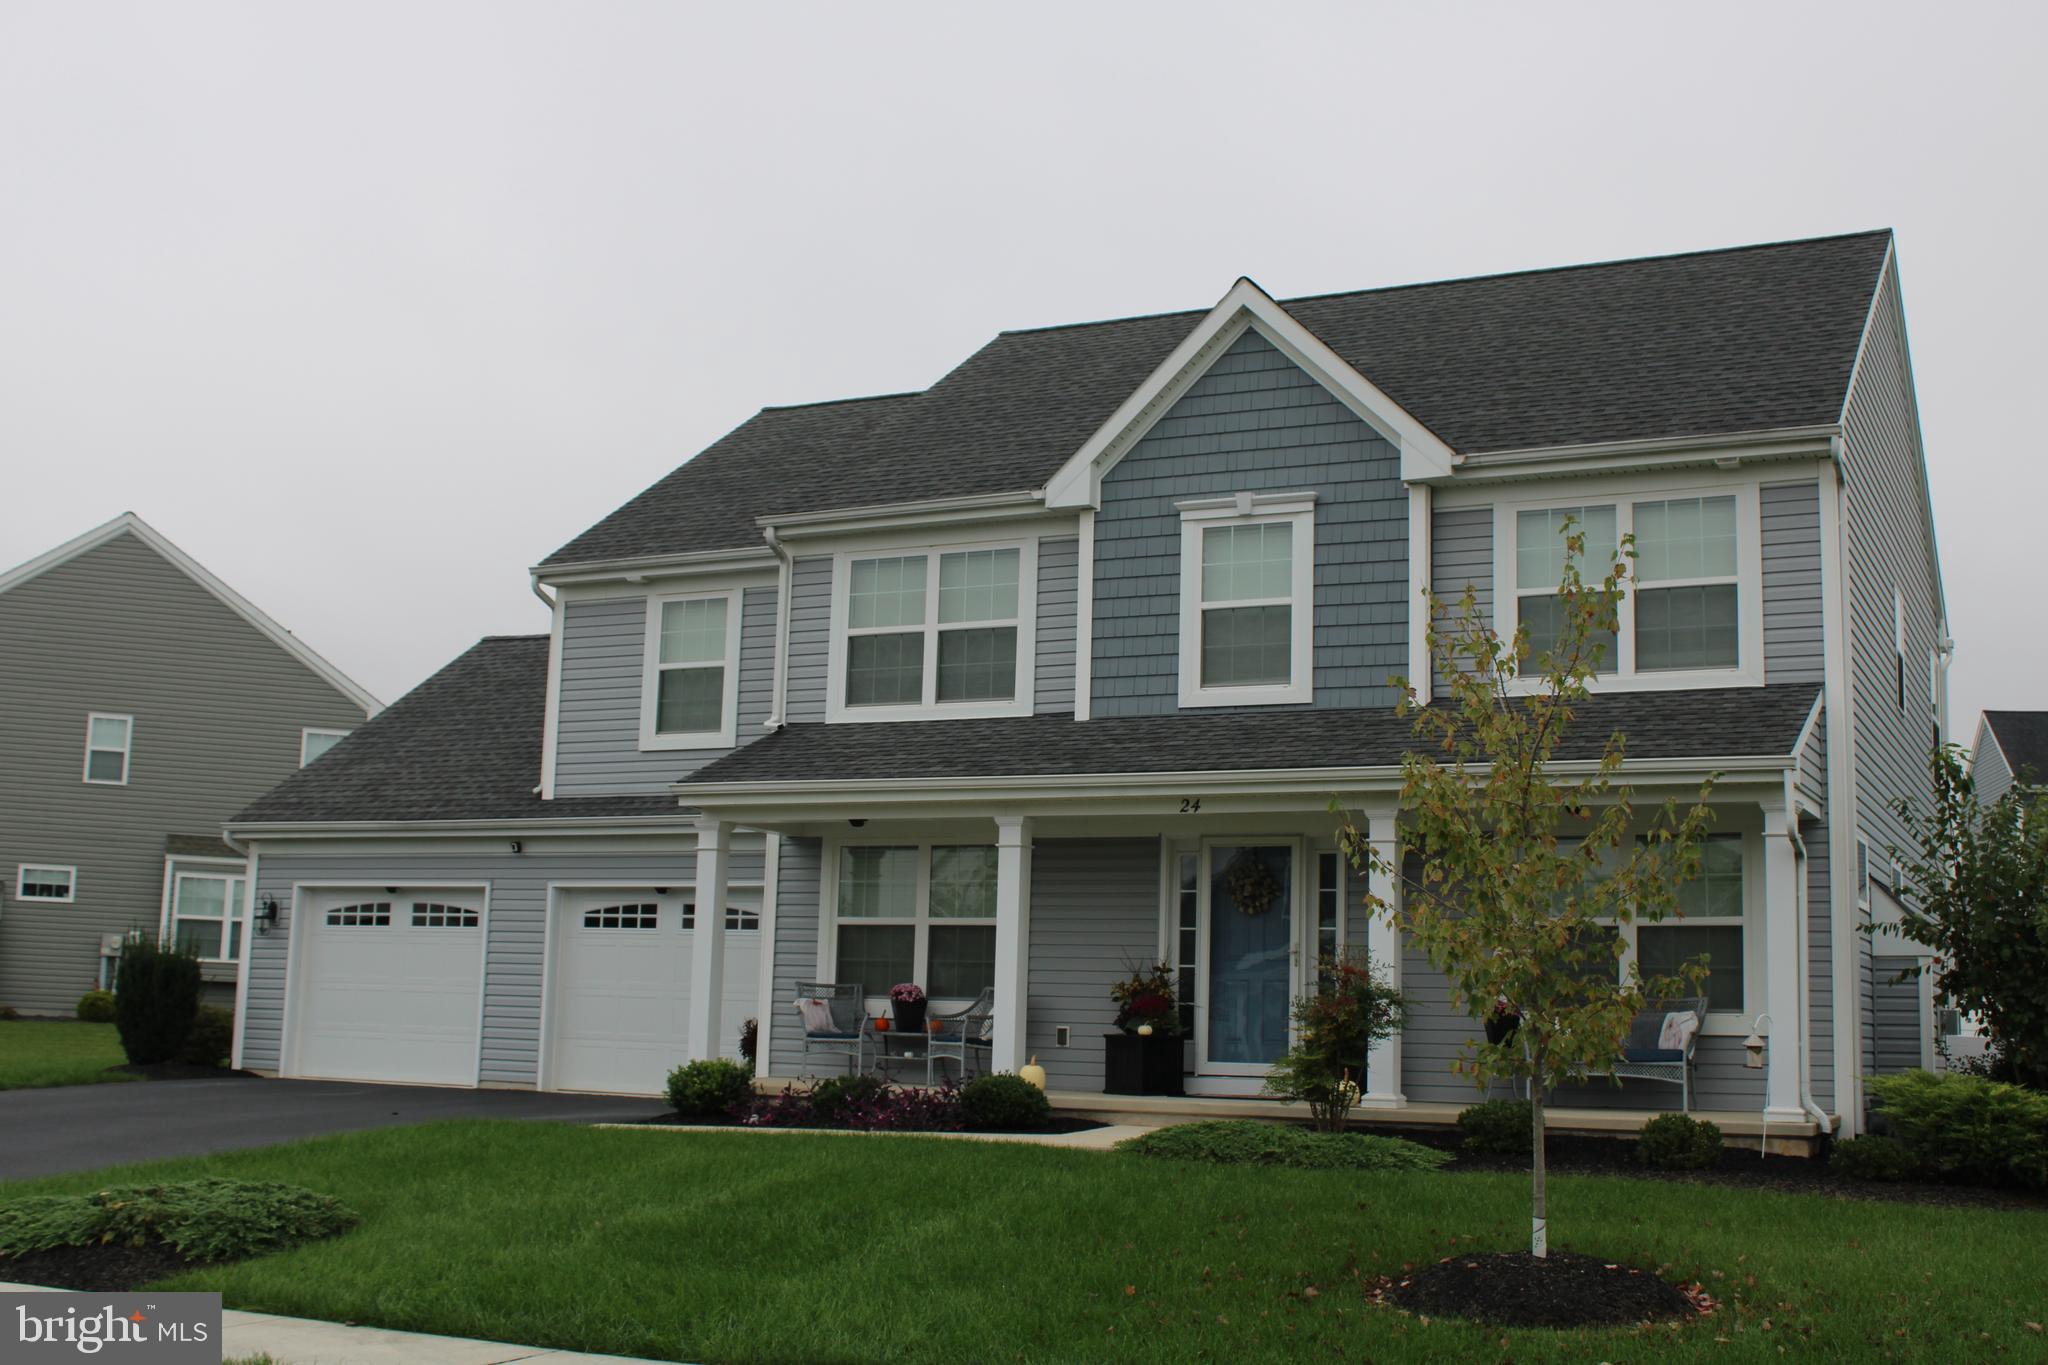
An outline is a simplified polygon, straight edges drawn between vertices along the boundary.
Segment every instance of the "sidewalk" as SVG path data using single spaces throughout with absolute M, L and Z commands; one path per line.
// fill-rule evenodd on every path
M 228 1309 L 223 1312 L 223 1355 L 226 1360 L 269 1354 L 279 1365 L 502 1365 L 508 1361 L 536 1365 L 635 1365 L 639 1358 L 581 1353 L 287 1317 Z M 0 1292 L 49 1292 L 46 1287 L 0 1283 Z

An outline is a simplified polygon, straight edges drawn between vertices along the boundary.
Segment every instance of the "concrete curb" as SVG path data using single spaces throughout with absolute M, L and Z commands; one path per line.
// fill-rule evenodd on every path
M 590 1127 L 607 1130 L 686 1134 L 694 1133 L 797 1134 L 867 1138 L 918 1138 L 1030 1144 L 1084 1150 L 1108 1150 L 1120 1141 L 1154 1131 L 1154 1126 L 1112 1125 L 1084 1131 L 1052 1134 L 945 1132 L 899 1132 L 728 1125 L 637 1124 L 598 1123 Z

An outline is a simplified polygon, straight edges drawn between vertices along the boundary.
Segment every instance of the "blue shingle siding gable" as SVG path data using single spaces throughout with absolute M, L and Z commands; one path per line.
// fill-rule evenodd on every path
M 1104 478 L 1095 539 L 1092 715 L 1121 716 L 1165 713 L 1178 708 L 1181 523 L 1176 501 L 1241 492 L 1316 491 L 1314 704 L 1323 708 L 1391 705 L 1396 696 L 1386 679 L 1406 670 L 1407 493 L 1399 478 L 1397 452 L 1255 330 L 1246 332 L 1212 366 Z

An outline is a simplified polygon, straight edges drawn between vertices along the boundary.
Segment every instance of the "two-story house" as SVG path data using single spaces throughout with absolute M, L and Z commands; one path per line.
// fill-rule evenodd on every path
M 1985 805 L 1993 804 L 2016 786 L 2026 789 L 2039 787 L 2048 777 L 2048 711 L 1982 711 L 1972 745 L 1971 768 L 1978 800 Z
M 283 1074 L 651 1093 L 679 1058 L 732 1052 L 742 1017 L 759 1016 L 762 1076 L 799 1076 L 798 981 L 860 982 L 877 1013 L 892 982 L 919 981 L 943 1006 L 995 989 L 994 1065 L 1012 1069 L 1036 1054 L 1061 1102 L 1101 1091 L 1110 984 L 1139 963 L 1171 963 L 1189 1005 L 1188 1092 L 1214 1098 L 1256 1095 L 1323 952 L 1367 948 L 1416 1003 L 1407 1031 L 1369 1060 L 1367 1104 L 1439 1118 L 1474 1098 L 1448 1062 L 1476 1028 L 1420 953 L 1368 916 L 1332 838 L 1334 796 L 1391 846 L 1409 724 L 1392 713 L 1397 674 L 1430 688 L 1421 593 L 1473 590 L 1500 629 L 1542 624 L 1567 512 L 1608 542 L 1632 533 L 1644 568 L 1569 760 L 1626 730 L 1629 780 L 1645 793 L 1690 793 L 1713 772 L 1718 827 L 1686 920 L 1623 931 L 1644 963 L 1713 959 L 1693 1105 L 1783 1133 L 1859 1123 L 1859 1078 L 1877 1065 L 1879 977 L 1858 870 L 1894 833 L 1885 800 L 1918 789 L 1943 704 L 1944 616 L 1893 244 L 1887 232 L 1280 301 L 1240 279 L 1212 309 L 1004 333 L 923 392 L 764 410 L 533 569 L 554 621 L 548 637 L 487 640 L 232 824 L 257 853 L 240 1063 Z M 1615 1116 L 1675 1107 L 1677 1090 L 1634 1084 L 1575 1089 L 1557 1102 Z M 1278 894 L 1262 914 L 1239 909 L 1222 870 L 1252 861 Z M 1745 1065 L 1751 1030 L 1769 1041 L 1763 1068 Z
M 199 954 L 210 1000 L 230 1005 L 239 969 L 246 856 L 221 841 L 222 821 L 379 711 L 375 698 L 130 512 L 0 575 L 0 972 L 0 1002 L 28 1013 L 70 1014 L 84 991 L 107 985 L 123 938 L 136 930 L 172 937 Z

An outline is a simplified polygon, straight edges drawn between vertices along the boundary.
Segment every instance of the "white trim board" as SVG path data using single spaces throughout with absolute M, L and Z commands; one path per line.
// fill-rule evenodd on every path
M 155 551 L 281 648 L 364 709 L 366 718 L 373 717 L 384 708 L 381 702 L 303 642 L 130 511 L 0 575 L 0 594 L 34 579 L 128 533 Z

